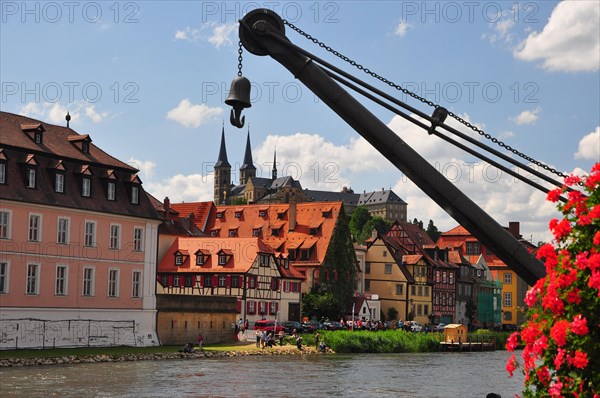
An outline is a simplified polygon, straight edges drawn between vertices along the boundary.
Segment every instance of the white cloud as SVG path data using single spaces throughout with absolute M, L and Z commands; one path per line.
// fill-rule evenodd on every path
M 183 202 L 188 202 L 209 201 L 213 200 L 213 183 L 214 179 L 212 174 L 205 176 L 198 174 L 184 175 L 178 174 L 172 177 L 158 181 L 151 179 L 142 179 L 144 188 L 148 192 L 161 201 L 168 196 L 172 203 Z
M 237 33 L 238 23 L 218 23 L 214 21 L 210 21 L 203 24 L 200 29 L 189 27 L 176 31 L 175 36 L 175 40 L 188 41 L 192 43 L 196 43 L 207 42 L 218 48 L 231 45 L 238 42 L 234 37 Z
M 208 39 L 209 43 L 213 44 L 217 49 L 224 45 L 231 45 L 234 41 L 231 37 L 233 33 L 237 33 L 237 23 L 226 23 L 222 24 L 217 24 L 212 27 L 212 33 Z
M 574 155 L 575 159 L 585 159 L 600 162 L 600 125 L 594 131 L 586 135 L 581 139 L 579 143 L 578 150 Z
M 600 69 L 600 1 L 562 1 L 557 4 L 542 32 L 533 32 L 515 49 L 514 54 L 516 58 L 528 61 L 542 60 L 541 67 L 549 71 L 586 72 L 596 71 Z
M 486 33 L 482 34 L 482 38 L 489 41 L 491 43 L 502 42 L 511 46 L 515 39 L 515 35 L 511 32 L 515 24 L 514 16 L 519 14 L 519 4 L 515 3 L 510 9 L 503 11 L 501 17 L 496 21 L 490 24 L 492 31 L 491 33 Z
M 404 37 L 406 33 L 408 28 L 411 27 L 406 21 L 400 20 L 398 24 L 395 29 L 394 33 L 395 35 L 400 37 Z
M 538 115 L 541 111 L 540 107 L 537 108 L 532 110 L 527 110 L 523 111 L 515 117 L 509 119 L 513 121 L 518 125 L 522 125 L 535 123 L 538 119 Z
M 497 138 L 502 139 L 512 138 L 516 135 L 511 131 L 505 131 L 500 133 L 499 133 Z
M 66 125 L 65 115 L 69 112 L 71 119 L 71 125 L 81 120 L 84 116 L 94 123 L 99 123 L 109 117 L 110 111 L 100 112 L 96 111 L 95 105 L 91 105 L 84 101 L 76 101 L 66 106 L 59 103 L 51 103 L 45 102 L 40 104 L 35 102 L 26 103 L 19 111 L 20 114 L 39 119 L 43 121 L 59 125 Z
M 187 98 L 182 100 L 181 100 L 177 107 L 170 110 L 167 114 L 167 118 L 174 121 L 187 128 L 194 127 L 198 127 L 212 118 L 219 115 L 224 112 L 224 108 L 217 107 L 211 108 L 204 104 L 192 104 Z
M 132 157 L 126 162 L 131 166 L 139 170 L 140 178 L 144 181 L 148 179 L 152 179 L 154 177 L 155 171 L 157 164 L 154 162 L 149 160 L 147 161 L 142 161 Z
M 85 108 L 85 112 L 86 116 L 88 116 L 92 122 L 97 123 L 99 123 L 107 117 L 108 117 L 109 113 L 107 112 L 103 112 L 99 113 L 95 111 L 95 106 L 91 105 Z

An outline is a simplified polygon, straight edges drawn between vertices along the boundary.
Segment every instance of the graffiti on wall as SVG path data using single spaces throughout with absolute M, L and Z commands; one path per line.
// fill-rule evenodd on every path
M 84 320 L 80 319 L 64 320 L 45 320 L 29 318 L 15 319 L 0 320 L 0 349 L 39 348 L 99 346 L 143 346 L 158 345 L 158 339 L 153 331 L 139 331 L 139 322 L 132 320 L 115 321 L 111 320 Z

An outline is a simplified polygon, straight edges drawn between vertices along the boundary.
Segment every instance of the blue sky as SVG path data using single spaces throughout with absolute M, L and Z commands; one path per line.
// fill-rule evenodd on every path
M 216 159 L 223 120 L 230 163 L 236 168 L 242 160 L 247 128 L 240 130 L 228 124 L 229 110 L 222 102 L 237 71 L 237 19 L 256 7 L 269 7 L 314 37 L 383 76 L 447 108 L 528 155 L 566 172 L 586 171 L 600 158 L 600 5 L 595 0 L 560 3 L 553 1 L 441 2 L 405 1 L 207 2 L 183 1 L 81 2 L 1 2 L 1 55 L 2 109 L 62 125 L 67 108 L 73 117 L 70 126 L 80 133 L 90 133 L 94 143 L 121 160 L 128 161 L 141 170 L 146 189 L 160 199 L 169 196 L 172 201 L 212 200 L 212 168 Z M 338 117 L 274 60 L 244 52 L 243 72 L 253 83 L 252 108 L 244 111 L 250 129 L 254 160 L 261 174 L 268 174 L 276 146 L 279 172 L 299 179 L 305 188 L 336 190 L 348 185 L 358 192 L 391 188 L 409 203 L 409 218 L 432 219 L 444 230 L 457 224 L 407 180 Z M 521 220 L 521 233 L 535 241 L 548 239 L 547 222 L 554 215 L 553 206 L 544 203 L 544 195 L 453 148 L 365 100 L 371 110 L 502 224 Z M 293 42 L 381 88 L 386 88 L 333 58 L 288 28 L 286 33 Z M 432 110 L 396 92 L 399 98 L 428 113 Z

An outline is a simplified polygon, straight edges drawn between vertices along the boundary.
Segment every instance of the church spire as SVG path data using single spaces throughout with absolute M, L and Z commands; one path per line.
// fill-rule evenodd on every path
M 243 163 L 240 169 L 240 184 L 246 184 L 249 179 L 256 176 L 256 168 L 253 163 L 250 140 L 249 125 L 248 130 L 247 139 L 244 157 Z
M 272 173 L 272 178 L 273 180 L 277 179 L 277 175 L 276 160 L 276 149 L 275 147 L 274 154 L 273 166 Z
M 224 125 L 222 129 L 222 134 L 218 159 L 215 165 L 215 167 L 231 167 L 231 166 L 228 161 L 227 157 L 225 141 L 224 129 Z

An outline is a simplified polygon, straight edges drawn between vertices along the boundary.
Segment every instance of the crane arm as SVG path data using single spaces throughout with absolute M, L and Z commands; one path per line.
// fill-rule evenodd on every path
M 453 218 L 468 230 L 482 243 L 489 248 L 519 276 L 531 286 L 546 273 L 544 266 L 528 249 L 448 180 L 396 134 L 330 77 L 323 69 L 308 57 L 295 50 L 285 35 L 283 21 L 275 12 L 264 9 L 250 11 L 240 22 L 239 34 L 242 45 L 251 53 L 263 56 L 268 55 L 285 67 L 299 80 L 404 174 Z

